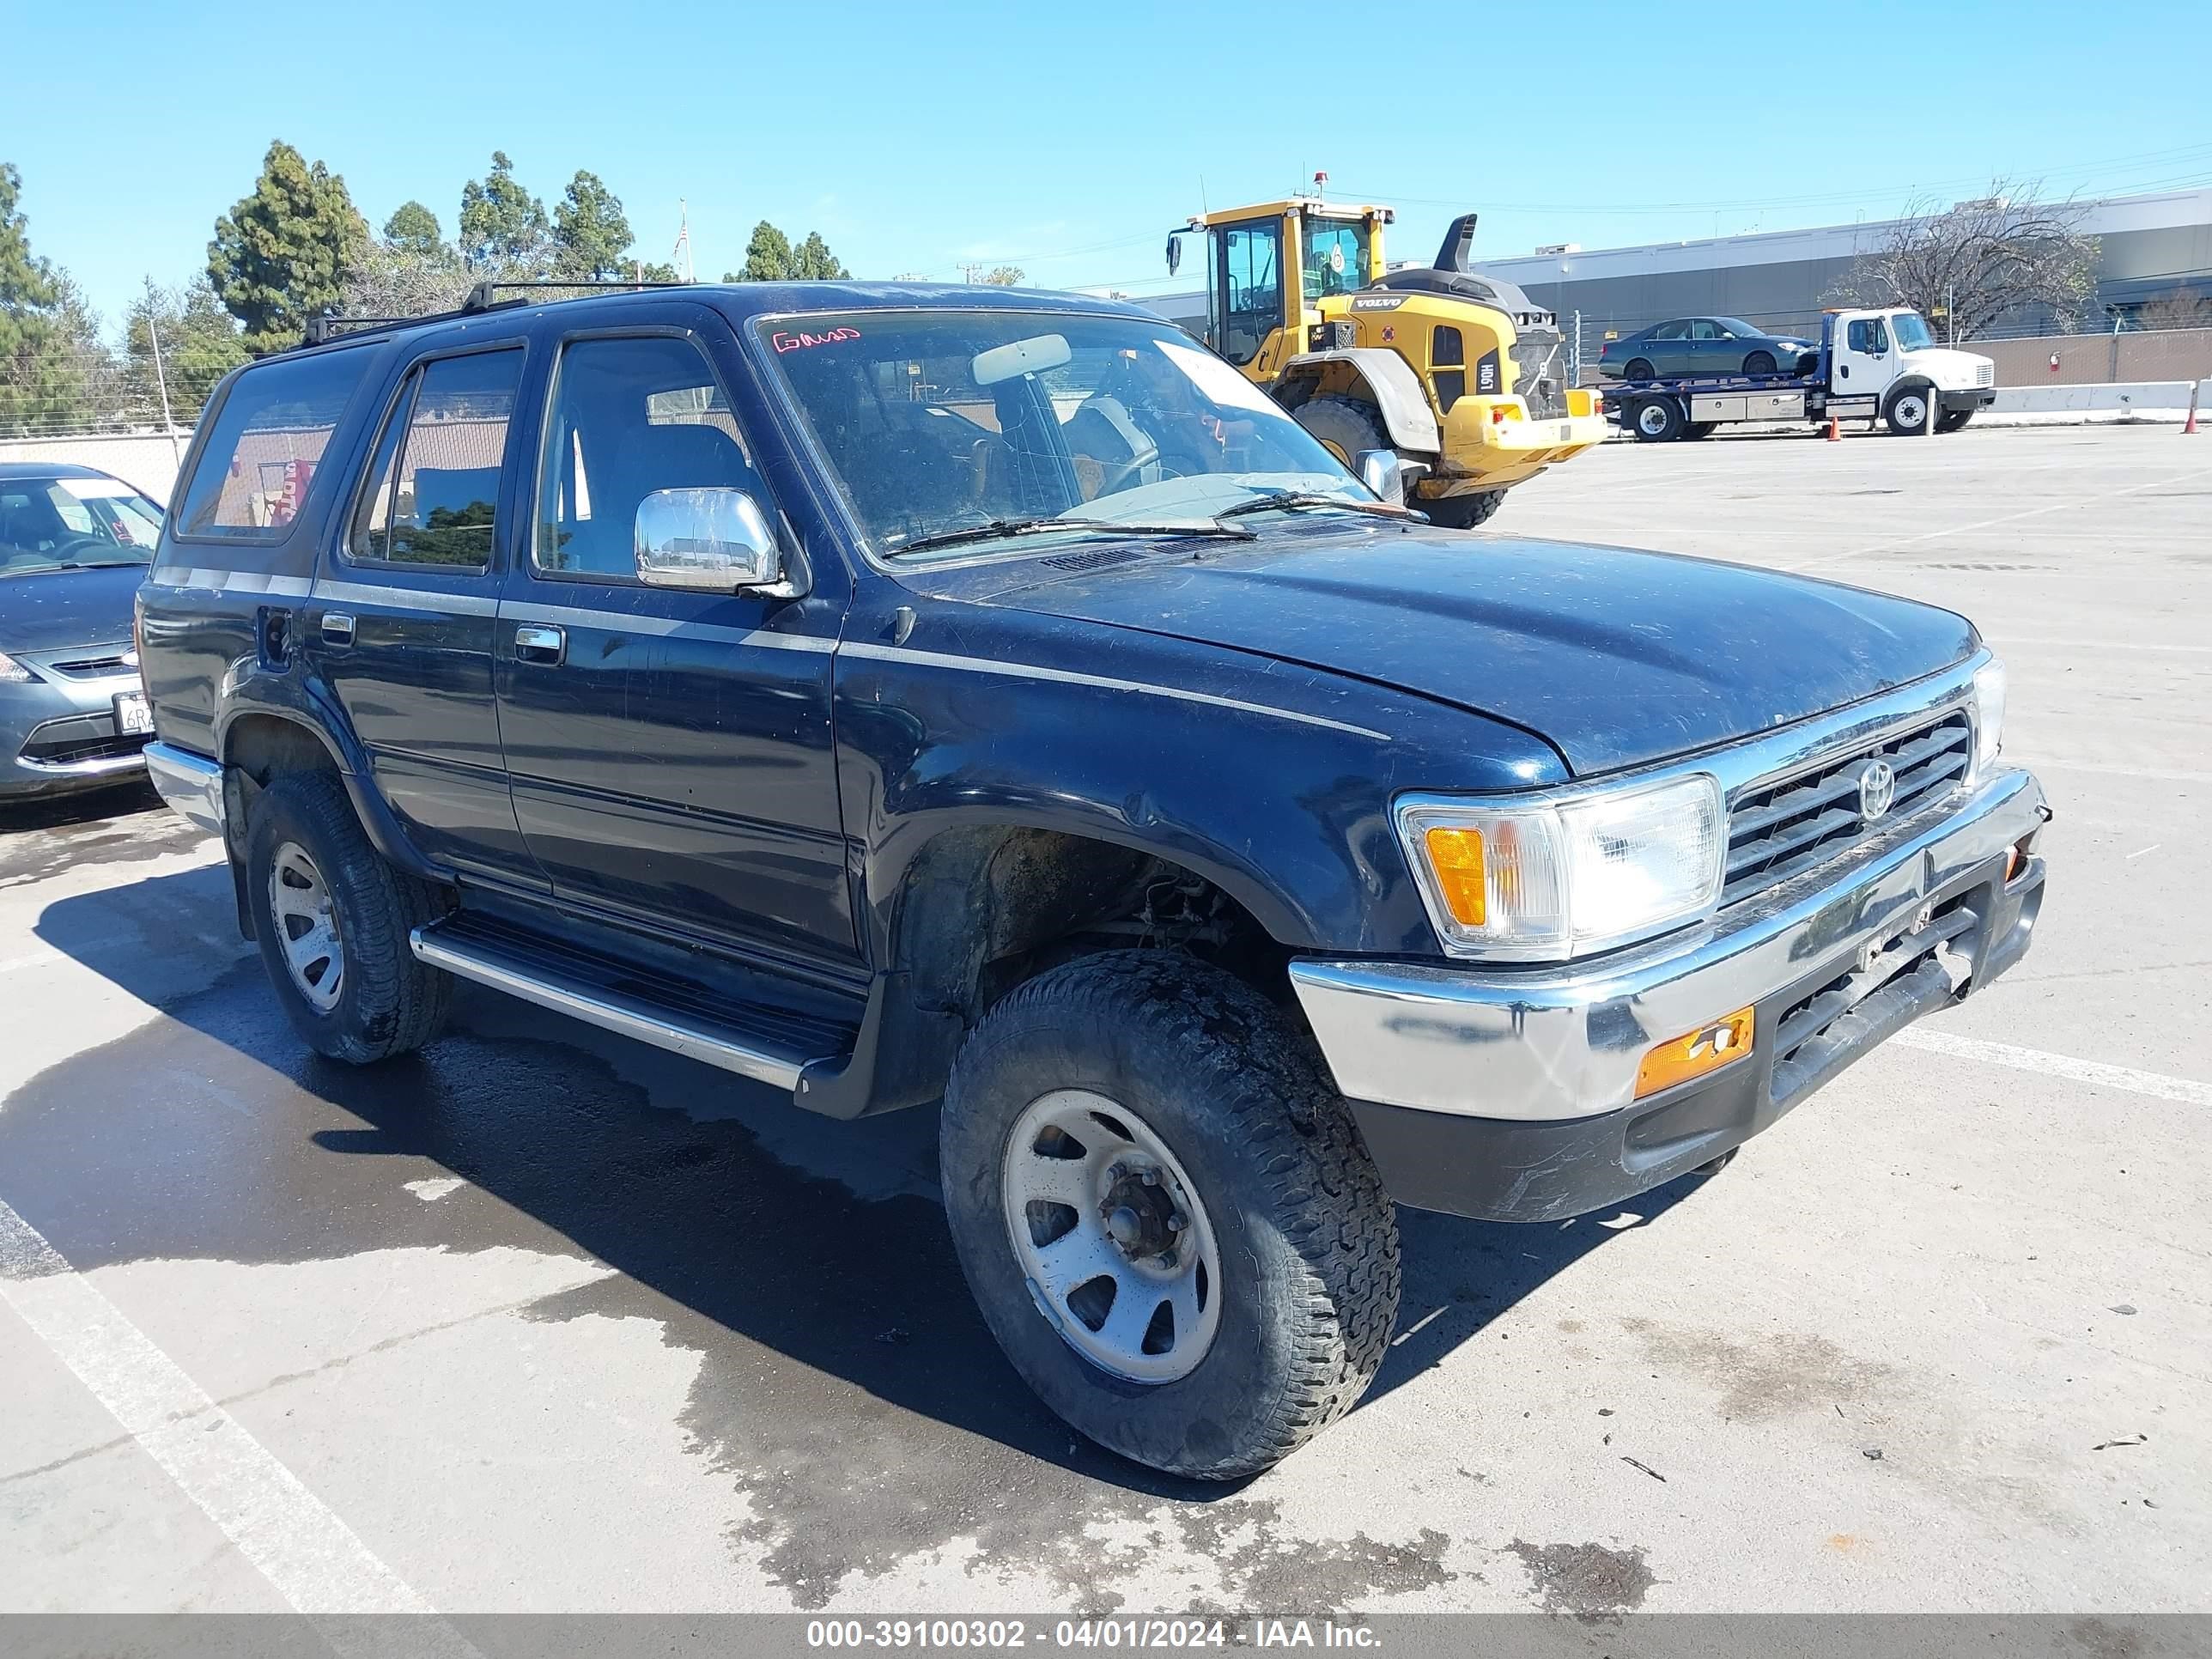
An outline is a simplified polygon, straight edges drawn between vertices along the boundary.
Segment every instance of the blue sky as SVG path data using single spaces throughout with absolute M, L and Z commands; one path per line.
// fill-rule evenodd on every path
M 1394 258 L 1428 257 L 1454 212 L 1480 210 L 1477 256 L 1504 257 L 1560 240 L 1593 247 L 1890 216 L 1915 199 L 1978 194 L 1994 173 L 2043 179 L 2056 194 L 2212 184 L 2212 5 L 2158 1 L 2101 12 L 2075 4 L 1541 6 L 1255 3 L 967 5 L 533 4 L 127 7 L 0 0 L 0 156 L 21 168 L 33 247 L 71 270 L 112 325 L 147 276 L 173 283 L 201 268 L 214 219 L 249 189 L 268 142 L 280 137 L 339 172 L 372 224 L 416 197 L 453 232 L 461 187 L 501 148 L 548 204 L 578 167 L 597 171 L 623 200 L 646 258 L 667 256 L 685 198 L 702 276 L 736 266 L 756 221 L 820 231 L 856 274 L 957 276 L 963 261 L 1019 264 L 1036 284 L 1164 289 L 1164 233 L 1194 211 L 1286 194 L 1326 168 L 1331 197 L 1395 204 Z

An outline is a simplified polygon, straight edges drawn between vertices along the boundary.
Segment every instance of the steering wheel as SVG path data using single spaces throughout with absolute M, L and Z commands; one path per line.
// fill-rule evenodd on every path
M 1160 451 L 1157 442 L 1148 442 L 1146 447 L 1124 461 L 1103 468 L 1101 482 L 1094 499 L 1115 493 L 1130 487 L 1136 476 L 1146 468 L 1155 465 L 1160 460 Z
M 76 532 L 61 538 L 46 555 L 58 562 L 73 562 L 76 555 L 81 551 L 105 552 L 112 544 L 99 536 L 82 532 Z

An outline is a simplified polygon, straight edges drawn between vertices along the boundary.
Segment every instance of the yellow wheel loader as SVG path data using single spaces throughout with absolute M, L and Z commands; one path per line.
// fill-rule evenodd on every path
M 1168 238 L 1169 271 L 1179 269 L 1184 236 L 1204 237 L 1208 295 L 1207 343 L 1292 412 L 1296 419 L 1348 465 L 1363 452 L 1393 449 L 1407 465 L 1407 500 L 1439 523 L 1461 528 L 1485 522 L 1502 502 L 1505 490 L 1607 437 L 1600 393 L 1571 387 L 1556 315 L 1532 305 L 1522 289 L 1468 268 L 1476 215 L 1455 220 L 1433 267 L 1386 270 L 1382 228 L 1395 217 L 1389 208 L 1295 198 L 1195 216 Z

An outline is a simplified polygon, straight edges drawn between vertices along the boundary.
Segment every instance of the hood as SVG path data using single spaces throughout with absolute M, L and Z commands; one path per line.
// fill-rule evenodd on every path
M 1978 371 L 1985 366 L 1993 366 L 1993 360 L 1978 354 L 1948 347 L 1928 347 L 1903 354 L 1912 370 L 1927 375 L 1941 389 L 1967 389 L 1976 386 Z
M 1750 736 L 1868 698 L 1965 659 L 1977 645 L 1972 625 L 1947 611 L 1847 586 L 1700 559 L 1607 548 L 1343 521 L 1334 517 L 1269 536 L 1254 546 L 1175 562 L 1157 556 L 1060 580 L 1001 587 L 988 602 L 1200 641 L 1358 677 L 1513 723 L 1548 740 L 1579 777 L 1641 764 Z
M 146 565 L 58 570 L 9 575 L 0 572 L 0 652 L 41 652 L 126 641 L 131 637 L 134 595 L 147 576 Z

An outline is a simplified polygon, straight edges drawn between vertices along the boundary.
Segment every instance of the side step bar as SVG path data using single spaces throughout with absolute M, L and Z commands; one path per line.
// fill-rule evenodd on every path
M 744 1011 L 732 1010 L 731 1020 L 715 1018 L 696 1007 L 680 1009 L 640 993 L 639 982 L 608 983 L 576 957 L 530 959 L 510 941 L 468 927 L 463 917 L 414 928 L 409 938 L 412 954 L 425 963 L 595 1025 L 784 1090 L 795 1090 L 802 1070 L 818 1060 L 842 1059 L 842 1054 L 814 1054 L 788 1046 L 769 1032 L 740 1028 Z

